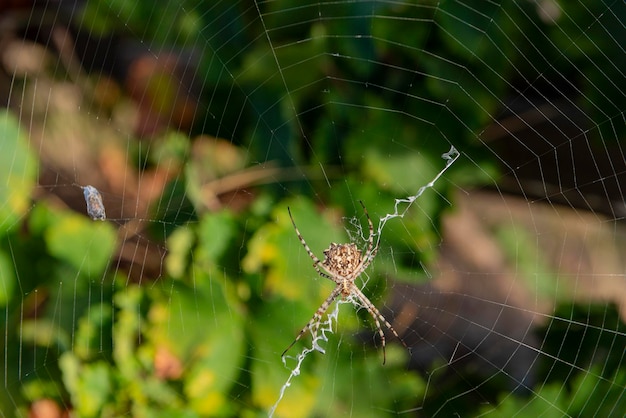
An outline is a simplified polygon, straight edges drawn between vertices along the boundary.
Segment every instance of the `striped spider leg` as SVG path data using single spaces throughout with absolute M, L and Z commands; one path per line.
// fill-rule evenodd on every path
M 404 346 L 408 348 L 405 343 L 395 330 L 374 305 L 362 292 L 354 282 L 363 273 L 373 260 L 378 250 L 378 244 L 374 245 L 374 229 L 373 224 L 366 208 L 362 201 L 359 201 L 362 206 L 368 221 L 369 233 L 367 250 L 364 256 L 354 243 L 342 244 L 331 243 L 329 247 L 323 253 L 325 257 L 322 261 L 313 253 L 299 231 L 289 208 L 288 210 L 291 221 L 298 237 L 313 262 L 313 266 L 319 275 L 335 282 L 336 286 L 328 297 L 317 310 L 311 319 L 299 333 L 295 339 L 280 356 L 283 357 L 303 335 L 306 331 L 310 330 L 314 340 L 317 335 L 323 315 L 335 299 L 340 295 L 344 299 L 353 296 L 365 308 L 374 320 L 381 340 L 383 355 L 383 365 L 386 361 L 386 339 L 380 323 L 382 322 Z

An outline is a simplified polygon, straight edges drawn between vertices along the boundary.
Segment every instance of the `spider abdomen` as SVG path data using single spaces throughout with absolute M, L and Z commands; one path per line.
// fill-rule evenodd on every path
M 362 258 L 361 252 L 354 243 L 346 244 L 341 244 L 331 243 L 329 248 L 323 251 L 324 259 L 322 264 L 329 272 L 348 279 L 357 269 L 357 267 L 361 264 Z

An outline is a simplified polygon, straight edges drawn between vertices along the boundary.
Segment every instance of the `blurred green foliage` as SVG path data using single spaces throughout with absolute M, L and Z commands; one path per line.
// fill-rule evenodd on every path
M 440 155 L 454 145 L 467 157 L 457 162 L 435 191 L 428 190 L 401 223 L 386 227 L 382 252 L 398 248 L 397 257 L 380 257 L 371 270 L 366 293 L 379 305 L 384 276 L 415 282 L 426 280 L 419 265 L 436 257 L 440 218 L 452 185 L 484 184 L 497 176 L 497 163 L 476 135 L 502 106 L 502 97 L 516 92 L 513 86 L 559 64 L 555 77 L 579 74 L 562 65 L 585 66 L 589 77 L 581 88 L 599 122 L 610 120 L 599 109 L 619 105 L 618 99 L 600 93 L 612 90 L 593 64 L 600 54 L 581 37 L 579 48 L 565 48 L 571 40 L 539 19 L 531 2 L 480 3 L 481 7 L 468 7 L 455 1 L 387 4 L 376 2 L 316 2 L 314 8 L 289 0 L 260 3 L 258 9 L 238 2 L 172 2 L 89 0 L 80 22 L 81 30 L 139 38 L 153 49 L 173 46 L 203 50 L 198 77 L 208 93 L 195 129 L 214 135 L 227 133 L 235 146 L 220 149 L 219 154 L 234 152 L 229 165 L 210 160 L 215 144 L 191 153 L 188 136 L 178 132 L 150 148 L 150 163 L 179 166 L 180 174 L 167 186 L 152 215 L 156 228 L 167 229 L 164 275 L 149 283 L 134 283 L 112 264 L 118 239 L 113 225 L 39 203 L 29 204 L 36 178 L 36 162 L 14 118 L 4 112 L 0 117 L 0 170 L 6 180 L 0 187 L 0 306 L 6 309 L 2 348 L 8 390 L 0 394 L 3 415 L 27 414 L 28 402 L 50 397 L 82 417 L 144 417 L 261 416 L 274 404 L 289 374 L 278 357 L 332 290 L 332 282 L 317 278 L 310 259 L 296 238 L 286 210 L 288 205 L 306 241 L 318 257 L 330 242 L 347 242 L 345 215 L 364 228 L 365 220 L 357 201 L 363 200 L 374 220 L 392 211 L 395 198 L 408 196 L 432 179 L 444 165 Z M 348 338 L 371 320 L 350 306 L 341 306 L 339 333 L 330 336 L 326 355 L 312 354 L 278 406 L 277 415 L 286 417 L 395 414 L 425 404 L 429 393 L 423 379 L 405 371 L 406 352 L 397 346 L 388 347 L 388 364 L 382 369 L 380 353 Z M 477 404 L 469 414 L 489 411 L 503 415 L 531 416 L 603 410 L 603 405 L 582 404 L 576 399 L 606 389 L 607 397 L 623 403 L 615 389 L 624 386 L 624 371 L 590 370 L 574 374 L 566 391 L 557 382 L 541 387 L 530 400 L 503 395 L 497 411 Z M 282 168 L 320 165 L 330 171 L 329 179 L 294 182 L 288 191 L 305 197 L 286 196 L 285 187 L 266 186 L 242 212 L 225 209 L 207 211 L 202 186 L 257 162 L 275 162 Z M 553 57 L 557 50 L 572 54 L 562 60 L 529 62 L 528 56 Z M 571 3 L 570 18 L 587 7 Z M 576 24 L 586 28 L 587 13 Z M 355 225 L 348 231 L 358 237 Z
M 0 148 L 0 176 L 3 180 L 0 184 L 0 230 L 0 236 L 4 235 L 8 230 L 15 227 L 19 220 L 29 209 L 30 193 L 35 184 L 37 167 L 34 155 L 28 148 L 24 130 L 13 115 L 5 110 L 0 110 Z M 11 286 L 7 279 L 7 285 Z
M 544 376 L 544 384 L 537 388 L 531 399 L 521 399 L 501 394 L 497 406 L 482 406 L 481 411 L 495 417 L 509 417 L 513 415 L 554 417 L 571 416 L 581 417 L 596 416 L 621 416 L 626 409 L 626 398 L 623 393 L 626 386 L 626 370 L 623 364 L 624 347 L 626 347 L 626 324 L 622 322 L 615 306 L 593 305 L 577 305 L 563 302 L 555 313 L 555 320 L 550 322 L 541 333 L 545 336 L 542 349 L 548 354 L 558 356 L 559 362 L 542 362 L 541 376 Z M 577 347 L 569 351 L 568 347 Z M 603 332 L 610 329 L 611 333 Z

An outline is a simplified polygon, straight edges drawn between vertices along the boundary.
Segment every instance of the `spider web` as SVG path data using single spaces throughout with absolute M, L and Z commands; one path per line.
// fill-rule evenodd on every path
M 253 416 L 622 416 L 626 410 L 626 300 L 623 256 L 624 183 L 626 3 L 619 1 L 371 1 L 353 2 L 235 1 L 129 2 L 60 0 L 0 3 L 0 90 L 5 108 L 0 115 L 0 288 L 2 368 L 0 416 Z M 304 238 L 318 258 L 330 243 L 354 242 L 363 250 L 369 232 L 359 200 L 375 222 L 378 254 L 358 285 L 407 343 L 408 351 L 386 331 L 387 364 L 382 365 L 379 338 L 372 319 L 356 300 L 337 301 L 323 318 L 316 339 L 305 333 L 284 363 L 279 356 L 332 290 L 334 283 L 318 277 L 293 230 L 286 209 L 290 207 Z M 85 200 L 91 185 L 103 199 Z
M 292 383 L 292 380 L 300 374 L 302 365 L 308 354 L 318 351 L 323 354 L 327 351 L 319 344 L 328 342 L 327 333 L 333 333 L 333 321 L 336 325 L 338 319 L 340 303 L 350 303 L 359 308 L 365 308 L 359 300 L 352 295 L 344 299 L 339 297 L 337 303 L 333 302 L 335 306 L 334 310 L 326 316 L 326 320 L 323 321 L 323 317 L 309 327 L 309 329 L 314 329 L 319 328 L 320 334 L 313 337 L 310 348 L 305 348 L 295 357 L 296 365 L 291 369 L 289 377 L 282 387 L 277 402 L 270 408 L 269 417 L 273 416 L 286 391 Z M 438 173 L 434 179 L 424 186 L 420 187 L 415 195 L 402 199 L 396 199 L 394 206 L 394 212 L 381 217 L 375 237 L 374 248 L 380 244 L 380 239 L 384 226 L 388 220 L 396 218 L 403 218 L 413 203 L 428 189 L 434 187 L 435 183 L 455 161 L 459 155 L 458 151 L 453 147 L 441 157 L 445 160 L 445 167 Z M 356 227 L 360 241 L 367 242 L 368 240 L 365 236 L 361 226 L 355 218 L 351 218 L 350 223 Z M 359 277 L 363 282 L 362 288 L 367 285 L 368 280 L 362 277 L 367 277 L 367 273 L 365 272 Z M 347 232 L 351 242 L 357 241 L 349 229 Z M 287 362 L 285 357 L 283 357 L 283 362 L 287 367 Z

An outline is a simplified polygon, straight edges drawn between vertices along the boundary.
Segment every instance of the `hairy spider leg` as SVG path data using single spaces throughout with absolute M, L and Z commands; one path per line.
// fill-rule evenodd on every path
M 381 341 L 383 352 L 383 366 L 386 361 L 386 340 L 379 321 L 380 318 L 385 325 L 403 345 L 407 350 L 408 348 L 406 344 L 391 325 L 374 305 L 369 300 L 356 285 L 353 285 L 353 291 L 359 300 L 366 308 L 375 321 Z M 375 257 L 379 248 L 379 245 L 374 246 L 374 227 L 366 207 L 363 202 L 364 201 L 359 200 L 367 218 L 369 228 L 368 249 L 362 262 L 361 266 L 357 269 L 358 274 L 362 274 L 368 267 Z
M 384 324 L 403 345 L 404 347 L 408 349 L 408 347 L 402 338 L 398 334 L 389 322 L 385 318 L 380 312 L 373 304 L 362 292 L 357 286 L 354 286 L 353 292 L 359 300 L 365 307 L 369 313 L 373 318 L 377 327 L 381 341 L 382 348 L 383 352 L 383 366 L 386 361 L 386 340 L 380 324 L 381 320 Z
M 367 269 L 367 268 L 377 253 L 378 249 L 378 245 L 374 246 L 374 227 L 368 212 L 363 202 L 364 201 L 359 200 L 359 202 L 363 208 L 365 214 L 367 218 L 369 228 L 368 247 L 367 251 L 364 255 L 364 257 L 361 264 L 357 270 L 359 274 Z
M 321 270 L 319 266 L 322 262 L 312 251 L 309 247 L 299 231 L 293 218 L 289 207 L 287 207 L 290 218 L 299 240 L 304 247 L 308 254 L 310 258 L 314 261 L 313 266 L 319 275 L 330 280 L 334 281 L 332 277 Z
M 332 292 L 329 296 L 322 304 L 315 313 L 312 318 L 305 326 L 300 332 L 295 339 L 284 351 L 281 355 L 283 358 L 287 352 L 291 349 L 302 336 L 306 331 L 310 329 L 311 325 L 315 324 L 314 331 L 311 332 L 314 340 L 317 336 L 317 333 L 319 329 L 323 314 L 328 308 L 340 293 L 341 289 L 338 285 Z

